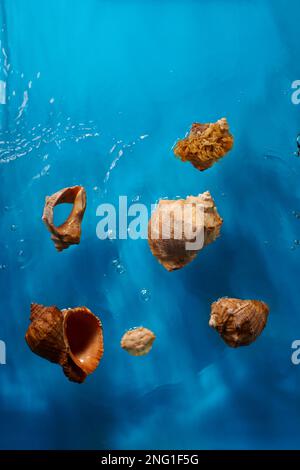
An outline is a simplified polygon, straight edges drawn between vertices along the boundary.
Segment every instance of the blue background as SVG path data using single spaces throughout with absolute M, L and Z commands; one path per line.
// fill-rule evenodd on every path
M 7 82 L 7 103 L 0 106 L 1 119 L 0 152 L 0 260 L 1 304 L 0 339 L 7 343 L 7 365 L 0 365 L 0 447 L 29 449 L 182 448 L 218 449 L 237 448 L 299 448 L 300 420 L 300 368 L 291 363 L 292 341 L 300 338 L 299 285 L 300 192 L 299 187 L 300 163 L 294 155 L 300 108 L 291 103 L 291 83 L 300 77 L 299 2 L 279 0 L 118 1 L 90 0 L 1 0 L 1 79 Z M 119 194 L 149 205 L 160 198 L 193 195 L 210 189 L 224 222 L 220 239 L 206 248 L 190 266 L 169 274 L 153 257 L 145 240 L 100 241 L 96 236 L 96 207 L 103 202 L 117 203 Z M 62 307 L 86 305 L 103 320 L 106 352 L 97 371 L 79 386 L 66 380 L 60 368 L 32 354 L 24 340 L 32 301 Z M 224 295 L 265 300 L 271 309 L 268 325 L 260 338 L 249 347 L 231 350 L 208 325 L 211 302 Z M 41 219 L 45 196 L 63 187 L 78 184 L 86 186 L 88 199 L 81 244 L 57 254 Z M 213 121 L 226 115 L 235 138 L 235 148 L 218 164 L 203 173 L 173 157 L 172 147 L 177 138 L 183 136 L 191 123 Z M 149 356 L 135 359 L 120 349 L 119 340 L 126 329 L 141 324 L 153 330 L 158 337 Z

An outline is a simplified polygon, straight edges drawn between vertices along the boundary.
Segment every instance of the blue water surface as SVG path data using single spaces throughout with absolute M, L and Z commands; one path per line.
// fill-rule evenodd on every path
M 300 235 L 300 162 L 294 154 L 300 126 L 300 107 L 292 103 L 292 81 L 300 79 L 299 2 L 295 0 L 143 0 L 0 0 L 1 30 L 0 179 L 0 262 L 1 298 L 0 339 L 6 343 L 6 365 L 0 365 L 0 447 L 4 449 L 98 449 L 177 448 L 211 449 L 300 448 L 300 366 L 291 364 L 292 342 L 300 337 L 299 287 Z M 103 202 L 118 204 L 119 194 L 149 206 L 160 198 L 194 195 L 209 189 L 224 220 L 221 237 L 201 252 L 195 261 L 183 269 L 169 274 L 151 254 L 146 240 L 100 241 L 96 236 L 96 207 Z M 30 302 L 67 307 L 85 305 L 102 318 L 106 351 L 98 369 L 82 386 L 67 381 L 59 367 L 32 354 L 23 338 L 29 323 Z M 208 326 L 210 303 L 222 296 L 264 299 L 270 306 L 269 322 L 261 337 L 249 347 L 232 350 Z M 88 200 L 81 243 L 57 254 L 41 219 L 45 196 L 75 183 L 85 185 Z M 171 149 L 176 139 L 183 136 L 193 121 L 210 122 L 226 115 L 235 138 L 235 148 L 218 164 L 203 173 L 175 158 Z M 120 348 L 120 339 L 127 328 L 143 324 L 158 336 L 150 355 L 140 358 L 131 357 Z

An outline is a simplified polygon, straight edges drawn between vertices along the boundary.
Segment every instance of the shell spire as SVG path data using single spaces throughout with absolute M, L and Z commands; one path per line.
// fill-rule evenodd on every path
M 31 313 L 30 317 L 31 323 L 26 333 L 25 339 L 26 339 L 28 345 L 32 351 L 42 357 L 46 357 L 50 362 L 60 363 L 64 362 L 67 352 L 62 333 L 63 316 L 61 311 L 56 306 L 45 307 L 34 302 L 31 306 Z

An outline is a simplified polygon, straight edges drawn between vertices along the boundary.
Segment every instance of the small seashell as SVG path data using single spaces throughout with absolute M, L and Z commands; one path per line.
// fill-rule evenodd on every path
M 198 254 L 201 249 L 206 245 L 213 242 L 219 235 L 221 226 L 223 222 L 217 211 L 214 201 L 208 191 L 200 194 L 196 197 L 190 196 L 185 199 L 171 200 L 160 200 L 156 209 L 153 213 L 148 226 L 148 241 L 152 253 L 165 268 L 169 271 L 179 269 L 192 261 Z
M 217 330 L 223 339 L 229 346 L 234 347 L 245 346 L 251 344 L 262 332 L 266 325 L 269 312 L 269 308 L 267 304 L 261 301 L 255 300 L 244 300 L 233 298 L 222 298 L 211 305 L 211 313 L 209 325 Z
M 42 219 L 52 235 L 51 238 L 53 241 L 57 250 L 61 251 L 73 244 L 79 244 L 81 235 L 81 224 L 86 207 L 86 194 L 85 189 L 81 186 L 75 186 L 62 189 L 51 196 L 46 198 Z M 73 204 L 72 211 L 64 223 L 57 227 L 54 225 L 53 218 L 53 210 L 55 206 L 63 203 L 68 203 Z
M 66 376 L 72 381 L 80 383 L 84 381 L 87 376 L 93 372 L 98 366 L 103 354 L 103 341 L 102 326 L 100 321 L 90 310 L 85 307 L 79 307 L 71 309 L 59 310 L 56 306 L 47 307 L 37 304 L 31 304 L 31 323 L 27 331 L 25 338 L 28 345 L 33 352 L 42 357 L 50 361 L 61 365 Z
M 140 356 L 148 354 L 152 347 L 152 345 L 155 339 L 153 332 L 146 328 L 142 327 L 137 327 L 130 330 L 125 333 L 122 338 L 121 343 L 121 347 L 127 351 L 130 354 L 134 356 Z
M 198 170 L 203 171 L 210 167 L 217 161 L 223 157 L 232 147 L 234 142 L 233 137 L 230 133 L 228 124 L 226 118 L 221 118 L 215 123 L 205 123 L 207 124 L 194 123 L 191 128 L 190 132 L 187 137 L 177 142 L 174 149 L 175 155 L 181 158 L 182 161 L 190 161 Z

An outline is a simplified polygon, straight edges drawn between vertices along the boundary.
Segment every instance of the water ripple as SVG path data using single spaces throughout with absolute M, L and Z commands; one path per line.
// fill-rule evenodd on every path
M 53 143 L 60 149 L 65 142 L 70 141 L 78 142 L 89 138 L 96 137 L 100 135 L 95 124 L 91 123 L 88 125 L 84 123 L 73 123 L 69 117 L 63 119 L 59 114 L 54 126 L 42 127 L 40 123 L 28 129 L 25 125 L 18 125 L 13 131 L 4 131 L 0 132 L 0 164 L 4 164 L 29 155 L 33 151 L 38 149 L 43 144 L 49 144 Z M 21 114 L 26 106 L 23 101 L 24 106 L 19 109 Z

